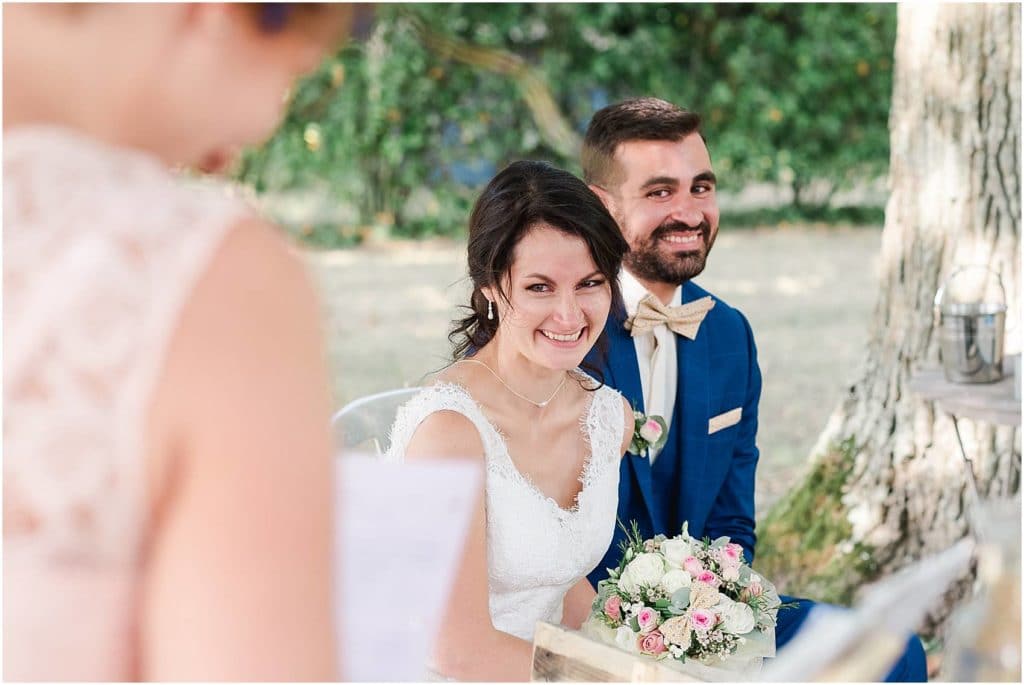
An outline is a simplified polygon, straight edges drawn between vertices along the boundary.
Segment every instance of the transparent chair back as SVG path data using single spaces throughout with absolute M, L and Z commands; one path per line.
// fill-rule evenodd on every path
M 342 451 L 358 451 L 375 456 L 381 456 L 387 449 L 389 432 L 399 408 L 422 388 L 412 387 L 383 392 L 358 398 L 347 404 L 332 417 L 332 426 L 337 444 Z

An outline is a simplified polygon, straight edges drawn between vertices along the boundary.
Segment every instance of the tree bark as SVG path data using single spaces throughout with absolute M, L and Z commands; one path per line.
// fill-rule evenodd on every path
M 890 129 L 890 191 L 882 239 L 878 299 L 870 326 L 866 357 L 857 379 L 818 439 L 807 480 L 774 507 L 764 522 L 759 557 L 789 592 L 823 591 L 831 601 L 849 601 L 855 587 L 950 546 L 966 534 L 966 475 L 949 415 L 909 391 L 908 380 L 916 368 L 939 365 L 937 331 L 933 328 L 932 301 L 943 280 L 959 265 L 982 264 L 1001 273 L 1009 304 L 1007 352 L 1019 351 L 1020 223 L 1020 6 L 1016 4 L 938 5 L 914 4 L 899 5 Z M 960 419 L 960 426 L 983 498 L 1011 495 L 1020 492 L 1020 429 Z M 964 583 L 921 629 L 924 634 L 941 635 L 941 624 L 969 583 Z M 997 297 L 993 276 L 968 282 L 978 296 Z M 810 535 L 805 516 L 829 518 Z

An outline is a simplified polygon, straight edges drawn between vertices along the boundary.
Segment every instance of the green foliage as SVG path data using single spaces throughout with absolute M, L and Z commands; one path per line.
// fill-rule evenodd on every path
M 859 543 L 847 546 L 852 531 L 842 499 L 846 483 L 852 470 L 857 448 L 854 438 L 850 437 L 831 446 L 824 456 L 816 461 L 811 471 L 799 486 L 791 490 L 769 512 L 759 527 L 756 558 L 758 569 L 784 592 L 842 605 L 851 605 L 855 589 L 878 574 L 871 548 Z
M 509 75 L 444 56 L 444 50 L 429 49 L 417 22 L 450 40 L 518 55 L 546 81 L 569 128 L 581 134 L 595 109 L 625 97 L 654 94 L 701 113 L 722 190 L 739 190 L 747 180 L 780 182 L 794 188 L 797 204 L 826 205 L 828 197 L 807 198 L 806 188 L 811 179 L 826 179 L 834 189 L 884 173 L 888 159 L 888 117 L 895 24 L 895 6 L 871 4 L 443 4 L 378 6 L 374 32 L 366 42 L 344 48 L 297 88 L 286 121 L 272 141 L 246 155 L 239 176 L 273 199 L 284 194 L 297 210 L 277 216 L 319 244 L 351 243 L 375 232 L 406 237 L 462 233 L 473 197 L 490 176 L 515 158 L 541 158 L 578 173 L 578 161 L 551 148 L 518 86 Z

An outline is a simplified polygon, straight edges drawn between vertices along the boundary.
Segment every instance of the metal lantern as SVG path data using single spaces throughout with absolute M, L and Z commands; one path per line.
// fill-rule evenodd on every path
M 940 356 L 947 381 L 958 383 L 991 383 L 1003 378 L 1003 350 L 1006 312 L 1007 308 L 1005 289 L 999 274 L 985 266 L 965 266 L 956 269 L 941 285 L 934 299 L 934 317 L 940 345 Z M 1001 295 L 1001 302 L 976 301 L 972 302 L 946 302 L 946 289 L 954 277 L 969 269 L 983 269 L 995 274 Z

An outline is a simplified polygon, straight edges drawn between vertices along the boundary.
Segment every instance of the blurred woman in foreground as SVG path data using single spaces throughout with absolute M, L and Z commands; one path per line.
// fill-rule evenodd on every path
M 283 112 L 286 89 L 347 31 L 349 8 L 335 6 L 154 4 L 150 5 L 10 5 L 4 7 L 4 678 L 18 680 L 326 680 L 337 676 L 332 620 L 330 400 L 314 295 L 301 264 L 274 229 L 211 183 L 191 184 L 171 173 L 172 166 L 222 169 L 239 146 L 259 142 L 271 133 Z

